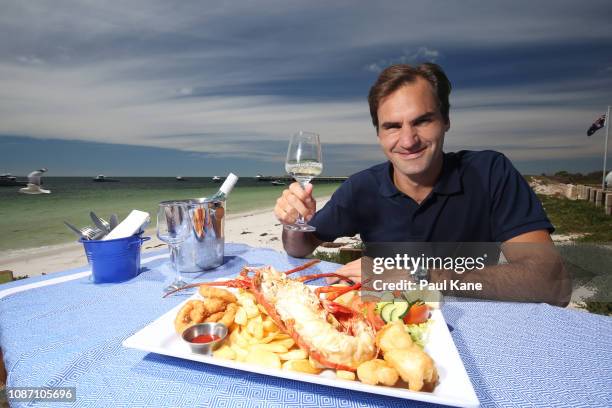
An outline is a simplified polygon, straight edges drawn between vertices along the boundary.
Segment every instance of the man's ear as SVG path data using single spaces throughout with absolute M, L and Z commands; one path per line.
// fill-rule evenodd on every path
M 449 131 L 450 127 L 450 120 L 449 118 L 446 122 L 445 128 L 445 132 Z

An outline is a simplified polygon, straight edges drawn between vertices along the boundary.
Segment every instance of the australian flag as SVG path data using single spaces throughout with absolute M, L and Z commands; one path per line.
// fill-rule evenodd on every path
M 592 135 L 598 130 L 605 126 L 606 115 L 604 114 L 594 121 L 594 122 L 587 131 L 587 136 L 591 136 Z

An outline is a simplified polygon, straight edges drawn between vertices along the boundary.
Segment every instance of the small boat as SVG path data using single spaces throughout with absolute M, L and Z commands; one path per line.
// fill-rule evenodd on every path
M 212 181 L 217 183 L 221 182 L 222 178 L 221 180 L 221 177 L 217 176 L 213 176 L 215 177 L 212 177 Z
M 286 183 L 280 180 L 274 180 L 270 182 L 273 185 L 279 186 L 283 185 L 287 184 Z
M 255 178 L 258 180 L 256 181 L 263 181 L 264 177 L 263 175 L 258 173 Z
M 92 179 L 92 181 L 97 182 L 119 182 L 119 180 L 115 179 L 108 178 L 105 176 L 101 174 Z
M 17 178 L 9 173 L 5 173 L 7 174 L 1 174 L 0 177 L 0 186 L 18 186 L 23 187 L 27 185 L 27 182 L 17 181 Z
M 186 181 L 187 179 L 181 176 L 176 176 L 176 181 Z

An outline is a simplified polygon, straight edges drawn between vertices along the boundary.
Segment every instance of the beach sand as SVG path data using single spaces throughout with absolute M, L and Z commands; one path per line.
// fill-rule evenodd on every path
M 33 277 L 87 265 L 87 260 L 82 245 L 77 242 L 36 248 L 5 251 L 0 252 L 0 270 L 11 270 L 14 277 L 23 276 Z M 275 217 L 272 208 L 268 208 L 227 215 L 225 226 L 226 242 L 233 243 L 241 243 L 256 247 L 267 247 L 284 253 L 281 240 L 281 225 Z M 144 236 L 150 236 L 151 240 L 143 244 L 143 254 L 166 247 L 165 243 L 161 242 L 156 236 L 154 228 L 148 228 Z M 318 198 L 317 208 L 322 208 L 330 197 Z
M 44 247 L 0 252 L 0 270 L 11 270 L 14 277 L 23 276 L 32 277 L 70 269 L 85 266 L 87 262 L 82 245 L 77 242 Z M 271 208 L 266 208 L 228 215 L 225 226 L 226 242 L 231 243 L 241 243 L 256 247 L 270 248 L 280 252 L 284 252 L 281 240 L 282 226 L 275 217 Z M 143 245 L 143 254 L 164 248 L 166 244 L 160 241 L 156 236 L 154 228 L 149 228 L 144 235 L 152 238 Z M 575 290 L 572 294 L 571 308 L 577 308 L 577 304 L 592 294 L 592 289 L 582 287 Z M 571 235 L 560 235 L 554 234 L 553 239 L 558 242 L 564 242 L 576 238 Z M 322 208 L 330 197 L 318 198 L 318 208 Z M 325 251 L 334 251 L 334 249 L 320 247 L 316 250 Z M 355 242 L 351 239 L 342 239 L 349 244 Z

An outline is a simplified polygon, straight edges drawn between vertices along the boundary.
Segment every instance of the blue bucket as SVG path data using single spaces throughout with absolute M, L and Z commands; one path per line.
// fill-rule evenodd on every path
M 109 240 L 78 240 L 83 243 L 86 255 L 91 268 L 94 283 L 122 282 L 136 277 L 140 271 L 140 256 L 142 243 L 150 239 L 150 237 L 142 237 L 138 234 L 129 237 Z

